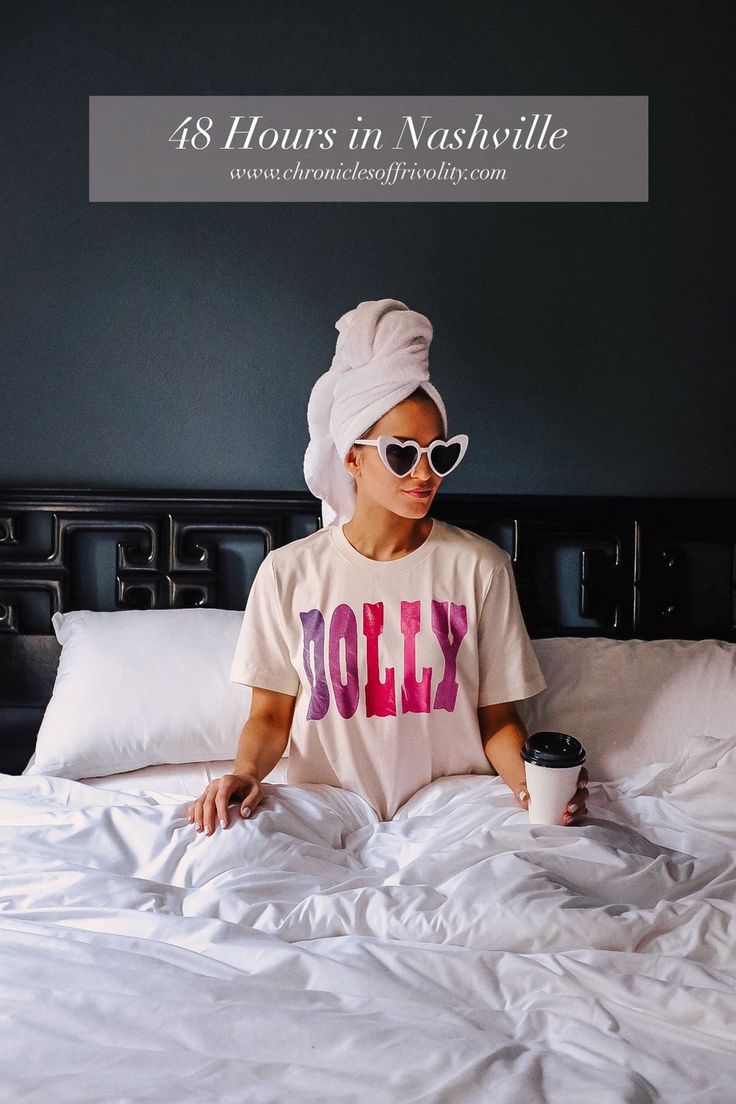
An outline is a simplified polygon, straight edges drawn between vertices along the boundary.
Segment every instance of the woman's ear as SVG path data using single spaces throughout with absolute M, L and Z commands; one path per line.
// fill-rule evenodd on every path
M 355 477 L 358 469 L 357 467 L 356 456 L 354 448 L 353 449 L 352 445 L 346 456 L 343 464 L 353 480 L 355 485 Z

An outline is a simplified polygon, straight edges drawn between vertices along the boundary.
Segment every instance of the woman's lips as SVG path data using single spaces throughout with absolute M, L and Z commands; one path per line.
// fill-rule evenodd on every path
M 411 491 L 407 490 L 404 492 L 411 496 L 416 498 L 425 499 L 430 497 L 432 493 L 431 489 L 427 490 L 419 490 Z

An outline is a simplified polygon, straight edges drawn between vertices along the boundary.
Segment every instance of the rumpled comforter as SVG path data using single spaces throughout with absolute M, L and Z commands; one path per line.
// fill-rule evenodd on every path
M 464 775 L 437 779 L 412 797 L 389 822 L 381 822 L 360 796 L 325 785 L 265 784 L 265 799 L 254 817 L 207 838 L 186 822 L 187 800 L 152 792 L 129 796 L 50 776 L 0 776 L 0 1015 L 0 1094 L 5 1102 L 197 1101 L 442 1104 L 645 1104 L 731 1104 L 736 1097 L 735 850 L 736 742 L 705 738 L 668 765 L 656 764 L 627 781 L 590 785 L 589 818 L 579 827 L 533 826 L 497 777 Z

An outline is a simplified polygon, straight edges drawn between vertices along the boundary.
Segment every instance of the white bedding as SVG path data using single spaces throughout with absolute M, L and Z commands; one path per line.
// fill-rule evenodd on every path
M 186 803 L 154 791 L 133 794 L 47 776 L 0 776 L 2 887 L 0 930 L 2 1101 L 217 1101 L 406 1104 L 645 1104 L 732 1104 L 736 1074 L 736 922 L 736 737 L 702 740 L 674 764 L 642 771 L 626 783 L 591 784 L 589 820 L 578 828 L 531 826 L 500 778 L 468 775 L 435 780 L 383 824 L 360 796 L 326 786 L 265 783 L 266 798 L 253 817 L 207 839 L 186 823 Z
M 234 769 L 234 761 L 217 760 L 198 763 L 168 764 L 151 766 L 131 771 L 81 780 L 96 788 L 116 790 L 133 794 L 146 791 L 163 796 L 179 796 L 196 797 L 200 795 L 211 780 Z M 273 769 L 263 780 L 269 782 L 285 782 L 287 758 L 283 756 Z

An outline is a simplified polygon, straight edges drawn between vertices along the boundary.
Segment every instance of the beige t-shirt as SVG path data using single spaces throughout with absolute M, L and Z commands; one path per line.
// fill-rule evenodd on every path
M 479 706 L 531 697 L 547 687 L 523 621 L 509 554 L 491 540 L 435 518 L 429 538 L 410 554 L 391 561 L 374 561 L 355 550 L 337 523 L 269 552 L 259 567 L 251 587 L 230 671 L 230 680 L 296 696 L 287 763 L 286 784 L 325 783 L 357 792 L 369 801 L 381 819 L 388 820 L 410 796 L 439 776 L 468 773 L 495 774 L 484 752 L 476 713 Z

